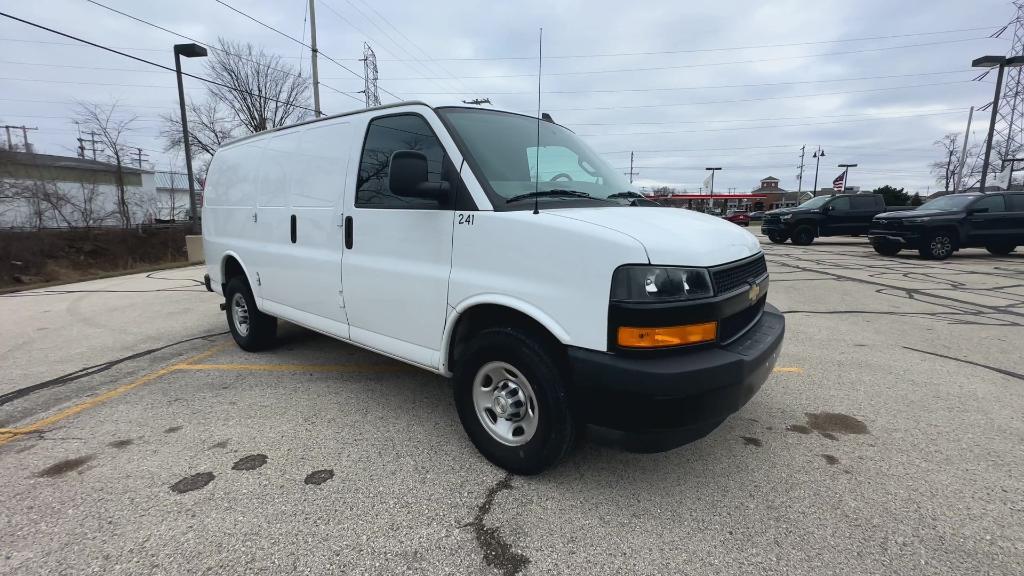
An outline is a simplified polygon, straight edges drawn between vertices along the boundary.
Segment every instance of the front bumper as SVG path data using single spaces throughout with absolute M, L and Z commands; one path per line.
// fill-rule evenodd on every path
M 916 231 L 902 230 L 898 231 L 890 230 L 876 230 L 869 230 L 868 239 L 873 246 L 884 245 L 897 245 L 901 247 L 915 247 L 922 236 Z
M 747 331 L 727 345 L 689 349 L 649 357 L 614 354 L 572 347 L 568 352 L 577 399 L 584 419 L 590 424 L 618 431 L 647 433 L 678 430 L 706 430 L 705 434 L 748 402 L 760 388 L 771 373 L 780 352 L 785 330 L 785 318 L 775 307 L 766 304 L 760 319 Z

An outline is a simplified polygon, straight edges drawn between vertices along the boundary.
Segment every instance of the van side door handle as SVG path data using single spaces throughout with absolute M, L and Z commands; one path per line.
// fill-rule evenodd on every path
M 346 216 L 344 223 L 344 240 L 346 249 L 352 249 L 353 245 L 353 218 L 350 216 Z
M 295 244 L 297 240 L 297 220 L 296 215 L 292 214 L 290 218 L 290 239 L 292 244 Z

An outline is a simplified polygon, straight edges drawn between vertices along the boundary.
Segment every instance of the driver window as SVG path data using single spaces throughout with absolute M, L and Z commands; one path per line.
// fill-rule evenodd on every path
M 539 153 L 540 169 L 540 182 L 572 181 L 602 184 L 602 178 L 597 175 L 597 171 L 571 149 L 561 146 L 542 146 Z M 537 173 L 538 147 L 527 147 L 526 151 L 531 179 L 536 181 Z
M 833 200 L 830 204 L 831 210 L 841 211 L 845 211 L 850 210 L 850 197 L 840 197 Z
M 971 208 L 975 210 L 984 209 L 987 213 L 1004 212 L 1005 210 L 1005 204 L 1004 197 L 1000 195 L 992 195 L 975 202 Z
M 355 201 L 355 206 L 361 208 L 406 209 L 436 210 L 443 208 L 433 199 L 401 197 L 392 193 L 388 185 L 391 155 L 397 150 L 412 150 L 422 152 L 428 159 L 428 182 L 448 181 L 455 185 L 458 177 L 440 142 L 424 118 L 414 113 L 381 117 L 373 120 L 368 128 L 360 163 Z

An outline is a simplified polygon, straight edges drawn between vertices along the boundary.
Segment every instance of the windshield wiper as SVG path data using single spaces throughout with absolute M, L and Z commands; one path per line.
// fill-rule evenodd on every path
M 554 189 L 550 190 L 538 191 L 521 194 L 511 197 L 506 200 L 507 204 L 515 201 L 532 198 L 551 197 L 566 197 L 591 198 L 590 194 L 578 191 L 565 189 Z
M 626 191 L 612 194 L 607 196 L 608 199 L 615 198 L 647 198 L 641 194 L 634 192 L 630 191 Z

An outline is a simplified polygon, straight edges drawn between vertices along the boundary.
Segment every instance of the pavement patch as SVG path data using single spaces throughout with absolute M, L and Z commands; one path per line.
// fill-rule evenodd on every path
M 123 440 L 118 440 L 108 443 L 108 447 L 120 449 L 126 448 L 135 442 L 131 439 L 121 439 Z
M 805 413 L 809 427 L 820 434 L 853 434 L 857 435 L 864 434 L 868 434 L 868 429 L 865 423 L 851 416 L 839 413 L 825 412 L 818 413 Z
M 334 478 L 334 469 L 322 469 L 311 472 L 304 478 L 304 483 L 308 485 L 320 485 Z
M 167 428 L 162 431 L 166 434 L 168 434 L 175 433 L 183 429 L 183 425 L 178 425 L 176 426 L 172 426 Z
M 838 457 L 830 454 L 821 454 L 822 457 L 828 465 L 832 466 L 833 465 L 838 465 L 839 461 Z
M 243 457 L 236 461 L 232 466 L 232 470 L 241 471 L 250 471 L 255 470 L 265 465 L 269 458 L 264 454 L 252 454 Z
M 170 490 L 179 494 L 185 493 L 203 488 L 213 481 L 216 476 L 211 472 L 202 472 L 181 479 L 170 486 Z
M 763 441 L 756 437 L 744 436 L 739 437 L 743 440 L 745 445 L 753 446 L 759 448 L 763 446 Z
M 63 460 L 47 467 L 37 473 L 37 477 L 48 478 L 58 477 L 82 467 L 94 459 L 96 455 L 86 455 L 79 457 Z

